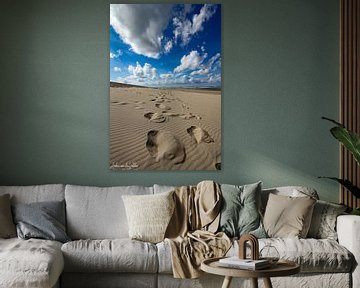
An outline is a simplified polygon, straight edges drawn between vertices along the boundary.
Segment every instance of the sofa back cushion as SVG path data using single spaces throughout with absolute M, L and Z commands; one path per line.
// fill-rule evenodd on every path
M 105 239 L 128 238 L 128 227 L 125 209 L 122 199 L 122 195 L 136 195 L 153 194 L 153 188 L 140 186 L 128 186 L 106 187 L 102 188 L 98 187 L 88 186 L 66 185 L 65 190 L 66 209 L 67 221 L 67 230 L 68 234 L 71 239 Z
M 60 201 L 64 200 L 64 191 L 65 186 L 61 184 L 48 184 L 46 185 L 22 186 L 0 186 L 0 195 L 9 194 L 10 198 L 11 204 L 24 203 L 40 202 L 47 201 Z
M 262 190 L 261 197 L 261 209 L 262 213 L 264 213 L 269 198 L 269 194 L 273 194 L 282 196 L 297 197 L 303 197 L 310 196 L 310 197 L 315 199 L 319 199 L 319 197 L 315 189 L 307 187 L 301 186 L 283 186 L 285 187 L 280 187 L 265 189 Z

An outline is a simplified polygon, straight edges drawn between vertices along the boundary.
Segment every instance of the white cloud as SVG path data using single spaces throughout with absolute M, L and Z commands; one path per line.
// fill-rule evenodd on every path
M 183 46 L 187 45 L 190 41 L 192 36 L 198 32 L 203 31 L 203 24 L 211 18 L 215 14 L 216 10 L 216 5 L 209 4 L 205 4 L 200 10 L 199 14 L 195 14 L 191 20 L 185 18 L 175 17 L 173 19 L 173 24 L 175 28 L 173 32 L 175 41 L 179 38 L 181 38 L 182 44 Z
M 203 69 L 200 69 L 192 72 L 190 75 L 194 76 L 195 75 L 205 75 L 209 73 L 209 69 L 207 68 Z
M 188 55 L 184 55 L 181 59 L 181 64 L 174 69 L 174 72 L 178 73 L 187 70 L 193 70 L 197 69 L 203 60 L 205 56 L 201 56 L 197 51 L 193 50 Z
M 170 40 L 165 44 L 164 49 L 166 54 L 170 52 L 173 46 L 173 42 Z
M 208 62 L 208 66 L 210 67 L 215 63 L 220 62 L 221 58 L 220 57 L 220 53 L 215 54 L 213 57 L 212 56 Z
M 200 65 L 199 69 L 192 72 L 191 73 L 190 75 L 194 76 L 197 75 L 201 76 L 202 75 L 206 75 L 210 73 L 210 69 L 211 71 L 215 71 L 218 68 L 220 68 L 220 62 L 221 60 L 220 53 L 217 53 L 208 60 L 207 63 L 204 63 Z M 206 52 L 205 54 L 204 57 L 205 59 L 205 55 L 207 56 Z
M 174 77 L 174 74 L 170 73 L 165 73 L 167 74 L 160 74 L 160 78 L 163 79 L 170 79 Z
M 126 44 L 130 45 L 133 52 L 152 58 L 159 58 L 161 50 L 161 40 L 163 37 L 163 32 L 167 25 L 169 20 L 172 7 L 172 5 L 164 4 L 160 5 L 156 4 L 110 4 L 110 24 L 116 32 Z
M 136 79 L 140 81 L 143 80 L 153 80 L 157 78 L 157 69 L 150 64 L 149 63 L 145 63 L 144 66 L 141 66 L 139 62 L 136 62 L 136 66 L 130 65 L 128 66 L 128 70 L 131 75 L 132 73 L 132 76 L 138 78 Z
M 110 52 L 110 58 L 112 59 L 120 57 L 120 56 L 124 54 L 123 53 L 120 49 L 115 52 Z
M 119 67 L 115 67 L 112 69 L 116 72 L 121 72 L 121 68 Z

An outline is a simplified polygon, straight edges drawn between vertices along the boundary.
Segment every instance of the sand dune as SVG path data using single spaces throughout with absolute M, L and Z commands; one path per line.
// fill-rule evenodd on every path
M 113 85 L 110 89 L 110 169 L 115 170 L 212 170 L 221 169 L 221 91 L 206 89 L 161 89 L 120 85 Z

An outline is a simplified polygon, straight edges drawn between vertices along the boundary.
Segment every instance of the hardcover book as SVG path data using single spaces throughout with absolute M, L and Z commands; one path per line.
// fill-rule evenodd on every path
M 243 269 L 252 270 L 256 270 L 268 268 L 271 264 L 269 260 L 265 259 L 254 260 L 250 259 L 241 259 L 237 256 L 232 256 L 234 257 L 224 258 L 219 260 L 219 266 L 232 268 Z

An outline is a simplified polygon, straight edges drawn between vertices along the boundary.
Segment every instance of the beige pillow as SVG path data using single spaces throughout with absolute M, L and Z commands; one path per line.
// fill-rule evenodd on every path
M 264 227 L 269 237 L 290 238 L 297 237 L 302 238 L 306 238 L 310 225 L 312 214 L 316 200 L 308 196 L 304 197 L 292 197 L 270 194 L 269 199 L 267 204 L 263 221 Z
M 15 225 L 13 221 L 11 210 L 10 198 L 9 194 L 5 194 L 5 195 L 0 196 L 0 238 L 12 238 L 17 236 L 16 231 Z
M 129 229 L 129 238 L 154 243 L 161 242 L 164 238 L 167 227 L 174 211 L 175 203 L 173 196 L 174 191 L 164 193 L 151 195 L 126 195 L 122 196 L 126 212 Z

